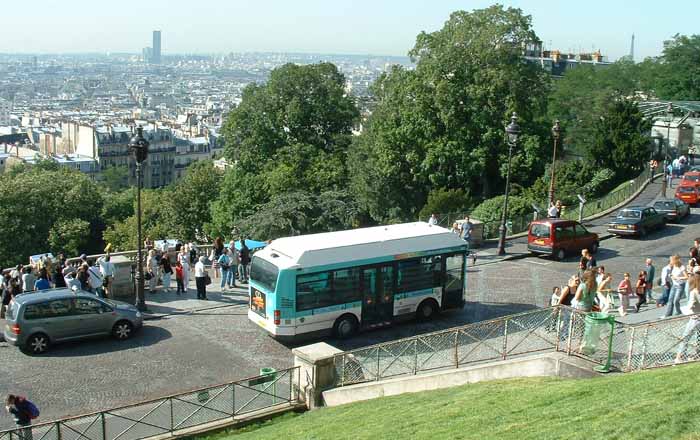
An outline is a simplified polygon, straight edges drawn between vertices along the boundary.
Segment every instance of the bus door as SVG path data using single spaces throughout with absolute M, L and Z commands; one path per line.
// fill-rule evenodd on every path
M 392 320 L 393 316 L 394 286 L 394 269 L 393 264 L 387 265 L 363 268 L 361 277 L 362 283 L 363 298 L 362 317 L 363 325 L 368 325 L 387 322 Z
M 456 308 L 461 308 L 464 304 L 465 277 L 466 263 L 465 254 L 460 253 L 446 256 L 442 262 L 442 273 L 444 273 L 444 285 L 442 305 L 443 309 Z

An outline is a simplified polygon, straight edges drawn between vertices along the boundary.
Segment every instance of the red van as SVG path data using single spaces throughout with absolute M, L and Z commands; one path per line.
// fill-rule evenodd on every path
M 528 250 L 533 253 L 551 255 L 558 260 L 563 260 L 567 254 L 579 254 L 582 249 L 588 249 L 591 253 L 595 253 L 599 246 L 599 238 L 597 234 L 590 232 L 582 225 L 576 221 L 557 219 L 544 219 L 533 221 L 530 225 L 528 233 Z
M 675 198 L 684 202 L 689 205 L 693 205 L 697 204 L 700 200 L 700 196 L 698 186 L 693 182 L 686 182 L 688 183 L 683 183 L 676 188 Z

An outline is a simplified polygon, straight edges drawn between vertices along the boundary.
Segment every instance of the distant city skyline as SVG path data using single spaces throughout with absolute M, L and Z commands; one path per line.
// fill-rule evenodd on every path
M 30 9 L 16 2 L 3 5 L 3 26 L 0 53 L 32 53 L 123 52 L 139 54 L 151 39 L 153 30 L 161 30 L 163 36 L 162 55 L 183 53 L 279 52 L 405 56 L 415 43 L 415 37 L 422 31 L 431 32 L 441 28 L 451 12 L 462 9 L 471 10 L 490 6 L 494 1 L 475 0 L 469 1 L 444 0 L 438 4 L 415 0 L 357 1 L 345 3 L 310 0 L 287 2 L 280 0 L 213 0 L 204 8 L 192 9 L 191 2 L 180 0 L 150 0 L 146 2 L 123 0 L 118 7 L 98 7 L 90 0 L 39 1 Z M 677 0 L 672 8 L 658 8 L 658 2 L 640 0 L 631 5 L 599 0 L 572 3 L 553 0 L 514 0 L 501 2 L 506 6 L 518 7 L 533 17 L 533 27 L 547 48 L 578 52 L 599 50 L 613 61 L 629 53 L 631 37 L 635 33 L 635 57 L 638 62 L 649 56 L 659 56 L 664 42 L 677 33 L 690 35 L 698 31 L 693 19 L 700 13 L 700 1 Z

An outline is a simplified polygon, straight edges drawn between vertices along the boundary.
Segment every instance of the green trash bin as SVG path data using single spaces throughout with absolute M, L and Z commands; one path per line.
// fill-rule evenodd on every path
M 276 369 L 268 367 L 260 368 L 260 376 L 263 376 L 263 384 L 269 382 L 273 382 L 277 377 L 277 373 Z M 272 399 L 272 403 L 275 404 L 276 402 L 276 384 L 274 382 L 267 392 L 273 395 Z M 261 389 L 264 389 L 265 385 L 261 385 Z
M 605 365 L 596 367 L 596 371 L 603 372 L 608 372 L 610 368 L 612 353 L 612 344 L 614 332 L 614 326 L 615 322 L 614 317 L 604 313 L 599 313 L 593 312 L 586 315 L 582 351 L 586 355 L 591 355 L 597 351 L 600 340 L 601 333 L 605 327 L 610 326 L 610 335 L 608 339 L 607 349 L 608 353 Z M 603 349 L 606 347 L 600 347 Z

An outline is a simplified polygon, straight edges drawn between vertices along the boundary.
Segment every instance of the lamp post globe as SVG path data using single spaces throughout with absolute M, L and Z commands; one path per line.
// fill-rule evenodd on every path
M 550 184 L 549 193 L 549 199 L 550 205 L 554 203 L 555 195 L 554 197 L 555 185 L 555 168 L 557 148 L 561 135 L 560 120 L 555 120 L 554 124 L 551 130 L 552 134 L 553 144 L 553 152 L 551 168 Z
M 498 255 L 505 255 L 506 222 L 507 218 L 511 165 L 511 162 L 513 150 L 517 145 L 520 134 L 520 128 L 517 122 L 517 116 L 515 112 L 513 112 L 510 122 L 505 130 L 508 143 L 508 157 L 506 181 L 505 190 L 504 201 L 501 219 L 501 223 L 499 229 L 499 234 Z
M 142 176 L 142 164 L 147 160 L 148 156 L 149 142 L 143 137 L 143 127 L 138 126 L 134 135 L 130 140 L 129 145 L 130 154 L 133 154 L 135 161 L 137 192 L 136 196 L 137 200 L 137 255 L 135 280 L 136 288 L 136 296 L 135 305 L 140 311 L 145 311 L 146 307 L 144 289 L 144 274 L 143 263 L 144 259 L 142 247 L 142 215 L 141 198 Z

